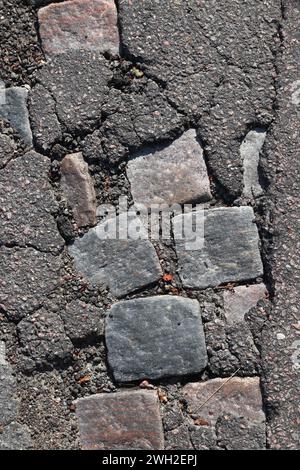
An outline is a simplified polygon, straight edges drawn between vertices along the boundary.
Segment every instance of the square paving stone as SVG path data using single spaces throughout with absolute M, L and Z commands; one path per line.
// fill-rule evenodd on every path
M 91 229 L 81 238 L 76 239 L 73 245 L 69 246 L 69 252 L 74 258 L 76 267 L 91 283 L 104 285 L 108 286 L 113 295 L 120 297 L 158 281 L 162 274 L 158 257 L 154 248 L 150 241 L 146 239 L 134 239 L 135 234 L 129 233 L 132 227 L 140 226 L 142 230 L 145 230 L 142 224 L 135 216 L 133 218 L 125 213 L 125 218 L 113 217 Z M 128 230 L 126 229 L 125 236 L 114 240 L 114 229 L 117 227 L 115 239 L 120 234 L 119 227 L 123 226 L 121 221 L 126 219 L 128 222 Z
M 207 363 L 207 355 L 199 303 L 195 300 L 176 296 L 158 296 L 156 297 L 140 298 L 120 302 L 113 305 L 108 313 L 106 327 L 106 340 L 109 364 L 117 382 L 127 382 L 148 379 L 157 379 L 162 377 L 179 376 L 198 373 L 204 369 Z
M 44 51 L 49 55 L 59 54 L 72 50 L 81 50 L 79 49 L 92 50 L 109 51 L 113 53 L 119 53 L 119 37 L 117 23 L 117 10 L 114 0 L 73 0 L 60 3 L 54 3 L 40 9 L 38 13 L 39 23 L 39 30 L 42 41 Z
M 128 449 L 135 450 L 144 450 L 151 449 L 158 450 L 164 448 L 162 424 L 159 407 L 157 392 L 153 390 L 136 390 L 105 394 L 99 394 L 76 400 L 76 414 L 79 422 L 80 440 L 81 448 L 87 450 L 124 450 Z
M 136 205 L 142 204 L 149 208 L 151 204 L 166 204 L 171 205 L 175 203 L 181 204 L 196 201 L 201 202 L 209 200 L 211 196 L 208 176 L 202 148 L 197 138 L 195 129 L 191 129 L 185 133 L 171 144 L 167 146 L 158 146 L 144 149 L 142 153 L 136 155 L 128 162 L 127 173 L 128 178 L 131 184 L 131 189 L 134 201 Z
M 243 418 L 252 423 L 265 423 L 265 415 L 263 409 L 262 398 L 259 377 L 247 378 L 234 377 L 230 380 L 226 379 L 214 379 L 203 382 L 190 383 L 184 386 L 183 391 L 183 396 L 187 403 L 189 412 L 214 424 L 222 414 L 229 414 L 235 417 Z
M 204 211 L 204 232 L 200 231 L 204 234 L 204 242 L 201 249 L 187 249 L 187 239 L 180 240 L 175 238 L 175 245 L 179 263 L 180 275 L 184 287 L 189 288 L 202 289 L 212 286 L 216 286 L 222 283 L 236 281 L 244 281 L 256 278 L 263 274 L 263 268 L 259 248 L 259 237 L 257 228 L 254 222 L 255 216 L 252 207 L 217 208 Z M 177 215 L 173 221 L 176 233 L 178 233 L 178 227 L 185 223 L 190 214 Z

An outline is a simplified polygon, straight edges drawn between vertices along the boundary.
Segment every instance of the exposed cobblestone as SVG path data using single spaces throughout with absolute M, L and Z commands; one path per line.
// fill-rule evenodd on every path
M 89 173 L 88 166 L 85 162 L 81 153 L 80 153 L 66 155 L 63 159 L 60 166 L 61 172 L 61 188 L 63 191 L 70 207 L 72 208 L 75 220 L 78 226 L 79 227 L 95 225 L 96 221 L 96 195 L 92 179 Z
M 240 207 L 236 208 L 221 208 L 204 211 L 204 244 L 202 250 L 192 250 L 186 249 L 186 240 L 174 239 L 179 262 L 180 276 L 185 287 L 189 288 L 202 289 L 211 286 L 216 286 L 222 283 L 233 281 L 246 281 L 260 276 L 264 273 L 260 256 L 258 231 L 254 223 L 254 213 L 251 207 Z M 189 215 L 179 215 L 174 218 L 174 226 L 178 224 L 182 225 L 182 219 Z
M 125 391 L 113 394 L 104 394 L 91 396 L 77 401 L 76 406 L 76 411 L 79 421 L 81 447 L 84 449 L 107 449 L 111 450 L 140 449 L 148 450 L 152 449 L 156 450 L 163 449 L 163 435 L 157 394 L 156 391 L 144 390 L 146 391 Z
M 205 382 L 191 383 L 184 386 L 183 391 L 183 396 L 187 403 L 189 413 L 196 417 L 200 416 L 208 421 L 212 424 L 215 424 L 222 413 L 227 413 L 237 417 L 243 417 L 252 423 L 264 423 L 265 417 L 262 406 L 262 399 L 259 380 L 256 376 L 255 378 L 232 378 L 231 380 L 223 379 L 215 379 Z
M 128 162 L 127 175 L 131 184 L 131 190 L 135 205 L 139 208 L 139 204 L 149 207 L 153 204 L 165 204 L 169 205 L 193 202 L 201 202 L 209 200 L 211 197 L 207 172 L 201 146 L 197 140 L 195 130 L 189 130 L 167 147 L 157 147 L 145 149 Z
M 5 89 L 4 103 L 2 105 L 0 102 L 0 117 L 5 119 L 9 121 L 12 127 L 18 132 L 20 136 L 26 144 L 30 147 L 32 146 L 32 137 L 29 120 L 27 106 L 27 100 L 28 90 L 24 87 L 13 87 Z
M 122 223 L 120 217 L 109 219 L 93 228 L 81 238 L 76 239 L 73 245 L 69 246 L 69 252 L 74 258 L 77 269 L 92 283 L 107 285 L 114 296 L 121 297 L 129 293 L 156 282 L 161 276 L 161 270 L 155 250 L 149 240 L 135 239 L 134 236 L 136 223 L 142 226 L 141 222 L 137 221 L 136 217 L 131 218 L 128 225 L 129 229 L 125 228 L 125 237 L 132 225 L 132 239 L 115 239 L 116 227 L 122 227 Z
M 205 368 L 207 361 L 205 342 L 199 305 L 197 301 L 176 296 L 159 296 L 155 297 L 144 298 L 123 301 L 113 305 L 108 314 L 106 328 L 106 342 L 108 350 L 108 361 L 117 382 L 126 382 L 145 379 L 157 379 L 163 377 L 186 375 L 200 372 Z
M 77 50 L 81 49 L 92 50 L 108 51 L 112 53 L 118 53 L 119 49 L 119 37 L 117 25 L 117 14 L 114 0 L 73 0 L 60 3 L 54 3 L 44 8 L 41 8 L 38 13 L 39 25 L 39 30 L 42 41 L 42 45 L 46 54 L 51 56 L 57 54 L 66 52 L 69 50 Z

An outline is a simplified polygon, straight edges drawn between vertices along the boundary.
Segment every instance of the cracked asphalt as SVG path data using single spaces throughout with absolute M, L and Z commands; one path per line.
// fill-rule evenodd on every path
M 79 0 L 52 2 L 48 0 L 0 0 L 1 40 L 0 100 L 5 89 L 7 103 L 0 102 L 0 331 L 0 449 L 44 449 L 115 448 L 124 449 L 300 449 L 300 315 L 299 311 L 300 273 L 300 202 L 300 0 L 159 0 L 85 0 L 82 6 L 90 9 L 80 30 L 70 11 L 81 7 Z M 160 197 L 166 185 L 163 178 L 171 178 L 177 191 L 169 192 L 170 202 L 184 204 L 186 192 L 197 193 L 192 184 L 201 185 L 193 204 L 201 202 L 212 220 L 207 237 L 213 255 L 202 255 L 206 269 L 219 270 L 215 280 L 208 282 L 209 274 L 198 275 L 200 255 L 192 255 L 188 262 L 175 240 L 137 243 L 100 245 L 95 234 L 103 221 L 98 206 L 116 207 L 119 196 L 127 196 L 130 205 L 143 198 Z M 249 167 L 247 192 L 245 176 L 245 154 L 257 159 Z M 91 17 L 99 27 L 100 36 L 88 35 Z M 193 158 L 202 158 L 201 182 Z M 143 157 L 154 162 L 143 176 Z M 188 154 L 179 140 L 183 137 L 194 153 Z M 100 22 L 98 8 L 111 13 Z M 207 410 L 200 398 L 204 396 L 210 400 Z M 249 228 L 246 212 L 256 223 Z M 232 275 L 230 260 L 239 267 Z M 117 415 L 118 405 L 129 413 Z M 83 47 L 78 50 L 77 34 Z

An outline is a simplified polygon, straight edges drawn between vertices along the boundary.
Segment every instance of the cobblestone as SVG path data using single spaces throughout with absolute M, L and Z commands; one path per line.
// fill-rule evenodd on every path
M 225 282 L 238 281 L 245 281 L 259 277 L 263 274 L 263 268 L 259 250 L 259 238 L 257 228 L 254 223 L 254 213 L 251 207 L 236 207 L 234 208 L 220 208 L 204 211 L 204 244 L 201 250 L 192 250 L 186 249 L 186 240 L 175 239 L 176 250 L 179 262 L 179 273 L 184 286 L 188 288 L 203 289 L 210 286 L 216 286 Z M 174 220 L 174 226 L 179 223 L 182 227 L 182 217 L 186 218 L 189 214 L 176 216 Z
M 126 391 L 110 394 L 99 394 L 76 401 L 76 413 L 79 423 L 81 447 L 84 449 L 120 450 L 124 450 L 128 449 L 133 450 L 156 450 L 163 449 L 164 445 L 164 441 L 157 394 L 156 391 Z
M 9 121 L 12 127 L 18 132 L 20 136 L 26 144 L 30 147 L 32 146 L 32 135 L 29 120 L 27 106 L 27 100 L 28 90 L 24 87 L 13 87 L 5 89 L 5 100 L 4 104 L 0 104 L 0 117 L 5 119 Z
M 38 17 L 40 26 L 39 30 L 43 48 L 47 55 L 53 55 L 67 52 L 69 50 L 80 50 L 78 49 L 107 51 L 114 53 L 119 53 L 119 37 L 117 25 L 117 14 L 114 0 L 73 0 L 60 3 L 53 3 L 46 7 L 39 10 Z
M 262 129 L 256 129 L 249 132 L 246 136 L 240 147 L 240 151 L 243 163 L 243 176 L 244 184 L 243 195 L 249 198 L 258 197 L 264 192 L 260 183 L 259 172 L 258 170 L 260 154 L 266 137 L 266 132 Z
M 140 153 L 136 155 L 128 162 L 127 175 L 131 185 L 131 190 L 135 204 L 137 207 L 141 204 L 149 208 L 152 204 L 182 204 L 192 202 L 201 202 L 209 200 L 211 197 L 207 172 L 201 145 L 197 140 L 195 130 L 191 129 L 185 133 L 171 144 L 163 147 L 146 148 Z
M 220 415 L 226 413 L 238 418 L 243 417 L 251 423 L 265 423 L 265 416 L 263 411 L 262 398 L 260 388 L 260 383 L 258 377 L 250 378 L 238 378 L 234 377 L 228 381 L 225 379 L 213 379 L 206 382 L 190 383 L 184 386 L 183 391 L 183 396 L 186 400 L 189 412 L 193 415 L 198 416 L 198 415 L 207 420 L 212 424 L 216 423 Z
M 204 369 L 207 363 L 207 357 L 199 303 L 195 300 L 183 298 L 176 296 L 158 296 L 124 301 L 114 304 L 108 314 L 106 328 L 106 342 L 108 350 L 108 361 L 117 382 L 128 382 L 136 380 L 153 379 L 199 373 Z
M 259 300 L 265 299 L 267 295 L 267 291 L 266 287 L 263 283 L 246 286 L 236 286 L 233 291 L 224 291 L 223 295 L 224 301 L 224 313 L 228 324 L 232 325 L 243 321 L 246 313 L 252 308 L 256 306 Z
M 98 284 L 107 285 L 114 296 L 121 297 L 129 293 L 156 282 L 162 275 L 159 261 L 154 248 L 149 240 L 137 239 L 115 239 L 113 232 L 116 226 L 122 225 L 121 219 L 117 216 L 99 224 L 82 237 L 75 240 L 74 244 L 69 247 L 69 252 L 73 256 L 77 270 L 83 274 L 89 282 Z M 129 219 L 129 225 L 135 226 L 136 218 Z M 105 239 L 109 233 L 113 234 L 111 239 Z
M 78 227 L 93 225 L 96 223 L 96 195 L 92 179 L 89 173 L 88 165 L 85 162 L 81 153 L 79 153 L 66 155 L 63 159 L 60 166 L 61 172 L 61 187 L 66 197 L 68 204 L 72 208 L 74 217 Z

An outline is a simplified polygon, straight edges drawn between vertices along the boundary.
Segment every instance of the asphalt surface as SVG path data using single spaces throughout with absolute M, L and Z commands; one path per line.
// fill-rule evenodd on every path
M 299 311 L 300 291 L 300 254 L 299 250 L 300 216 L 299 194 L 300 186 L 300 76 L 300 1 L 283 1 L 283 18 L 281 26 L 282 49 L 277 62 L 278 73 L 276 83 L 277 95 L 275 119 L 271 127 L 266 144 L 264 168 L 270 180 L 270 186 L 267 194 L 271 201 L 270 224 L 273 235 L 273 250 L 270 262 L 274 294 L 272 311 L 263 333 L 262 352 L 264 375 L 264 389 L 267 408 L 269 413 L 268 432 L 268 443 L 270 448 L 281 449 L 299 449 L 300 439 L 300 414 L 299 397 L 300 375 L 300 315 Z
M 105 291 L 88 285 L 77 274 L 62 247 L 78 235 L 71 223 L 71 216 L 60 199 L 59 178 L 59 162 L 68 153 L 82 151 L 93 177 L 98 203 L 116 202 L 119 196 L 131 193 L 124 169 L 128 155 L 149 145 L 171 142 L 185 130 L 194 128 L 202 143 L 215 206 L 252 205 L 259 225 L 265 273 L 263 280 L 271 293 L 259 311 L 254 311 L 248 325 L 226 337 L 224 355 L 219 354 L 219 344 L 226 335 L 224 324 L 215 328 L 215 308 L 222 296 L 222 290 L 186 293 L 175 279 L 171 286 L 161 281 L 143 292 L 146 297 L 174 292 L 184 296 L 191 295 L 208 306 L 203 315 L 207 347 L 215 354 L 208 364 L 208 369 L 198 380 L 229 376 L 238 369 L 240 377 L 260 376 L 267 423 L 267 437 L 260 439 L 260 446 L 272 449 L 300 449 L 300 408 L 299 404 L 300 368 L 300 203 L 300 0 L 211 0 L 138 1 L 117 0 L 119 29 L 121 38 L 121 57 L 98 53 L 98 60 L 88 51 L 77 51 L 63 54 L 46 63 L 38 35 L 35 10 L 28 4 L 38 7 L 51 3 L 47 0 L 0 0 L 3 19 L 0 30 L 2 67 L 0 78 L 7 85 L 31 85 L 28 104 L 35 149 L 41 154 L 28 163 L 23 144 L 6 122 L 1 122 L 1 159 L 2 197 L 11 196 L 7 206 L 15 217 L 1 227 L 2 247 L 1 273 L 9 281 L 0 310 L 0 339 L 5 342 L 8 362 L 12 364 L 18 380 L 14 390 L 20 401 L 19 419 L 22 426 L 29 426 L 34 448 L 78 448 L 78 429 L 72 407 L 73 400 L 97 393 L 116 391 L 117 387 L 107 366 L 105 343 L 97 336 L 91 340 L 89 331 L 78 339 L 65 334 L 61 319 L 68 303 L 77 311 L 82 301 L 92 309 L 102 306 L 104 311 L 116 300 Z M 259 176 L 264 193 L 251 200 L 243 196 L 243 164 L 239 147 L 252 128 L 267 133 L 260 157 Z M 166 441 L 170 448 L 190 448 L 191 444 L 179 406 L 183 382 L 175 380 L 161 384 L 168 399 L 172 417 L 176 409 L 178 436 L 173 435 L 167 408 L 163 409 Z M 171 248 L 156 246 L 164 272 L 175 272 L 177 261 Z M 39 227 L 47 228 L 26 244 L 18 231 L 23 231 L 24 213 L 28 224 L 39 221 Z M 231 445 L 226 436 L 236 433 L 237 422 L 219 422 L 222 449 Z M 36 341 L 35 323 L 50 334 L 42 342 Z M 58 332 L 57 349 L 52 350 L 51 328 Z M 31 200 L 37 193 L 40 202 L 31 213 Z M 12 428 L 8 442 L 17 446 L 16 433 Z M 27 180 L 31 181 L 30 190 L 22 191 Z M 236 358 L 229 350 L 237 346 Z M 78 334 L 77 317 L 73 326 Z M 63 283 L 57 272 L 61 268 Z

